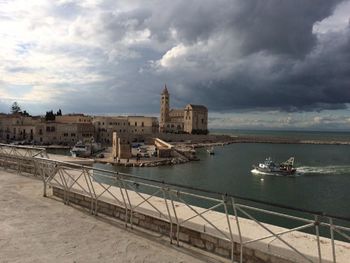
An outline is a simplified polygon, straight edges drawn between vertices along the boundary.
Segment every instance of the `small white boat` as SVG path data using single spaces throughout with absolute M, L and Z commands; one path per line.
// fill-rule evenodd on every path
M 94 142 L 85 144 L 81 141 L 78 141 L 75 145 L 70 151 L 71 155 L 74 157 L 88 157 L 92 155 L 94 153 L 101 150 L 102 149 L 100 144 Z
M 209 149 L 208 147 L 206 151 L 211 155 L 214 155 L 215 154 L 214 149 L 214 147 L 210 147 Z

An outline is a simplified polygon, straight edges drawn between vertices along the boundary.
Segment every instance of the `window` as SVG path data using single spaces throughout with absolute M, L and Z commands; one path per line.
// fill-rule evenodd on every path
M 142 121 L 141 126 L 144 127 L 144 122 L 143 123 Z
M 135 122 L 135 126 L 137 126 L 137 122 Z
M 71 137 L 75 137 L 77 135 L 75 133 L 71 133 Z

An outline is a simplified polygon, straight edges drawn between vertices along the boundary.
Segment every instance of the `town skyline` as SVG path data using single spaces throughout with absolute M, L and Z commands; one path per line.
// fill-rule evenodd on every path
M 194 1 L 190 4 L 185 1 L 152 1 L 147 6 L 141 1 L 127 1 L 87 0 L 83 1 L 63 0 L 53 2 L 45 0 L 30 2 L 16 0 L 0 2 L 0 30 L 2 54 L 0 58 L 0 112 L 8 112 L 11 104 L 16 101 L 32 115 L 42 114 L 49 110 L 62 109 L 64 113 L 85 113 L 91 115 L 134 115 L 159 116 L 159 100 L 162 87 L 167 83 L 172 99 L 171 104 L 176 108 L 189 102 L 206 105 L 209 110 L 209 128 L 278 129 L 334 130 L 350 130 L 349 106 L 350 100 L 350 69 L 349 65 L 350 27 L 349 23 L 350 1 L 282 1 L 270 0 L 264 3 L 257 1 Z

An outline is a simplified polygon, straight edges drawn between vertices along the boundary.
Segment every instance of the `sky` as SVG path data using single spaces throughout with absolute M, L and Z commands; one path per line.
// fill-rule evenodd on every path
M 128 0 L 124 1 L 106 0 L 0 0 L 0 112 L 8 112 L 12 103 L 16 101 L 31 114 L 43 114 L 47 111 L 62 109 L 63 113 L 81 112 L 98 115 L 107 114 L 130 114 L 159 115 L 160 94 L 166 82 L 170 94 L 171 107 L 178 108 L 190 103 L 207 105 L 209 112 L 209 128 L 350 130 L 350 0 L 215 0 Z

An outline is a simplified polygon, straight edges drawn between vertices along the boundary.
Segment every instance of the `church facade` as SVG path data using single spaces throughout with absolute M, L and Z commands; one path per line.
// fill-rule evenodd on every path
M 201 105 L 188 104 L 182 109 L 170 109 L 170 95 L 166 86 L 166 84 L 161 94 L 160 107 L 160 115 L 159 128 L 160 132 L 165 133 L 178 133 L 201 134 L 208 134 L 208 110 L 205 106 Z

